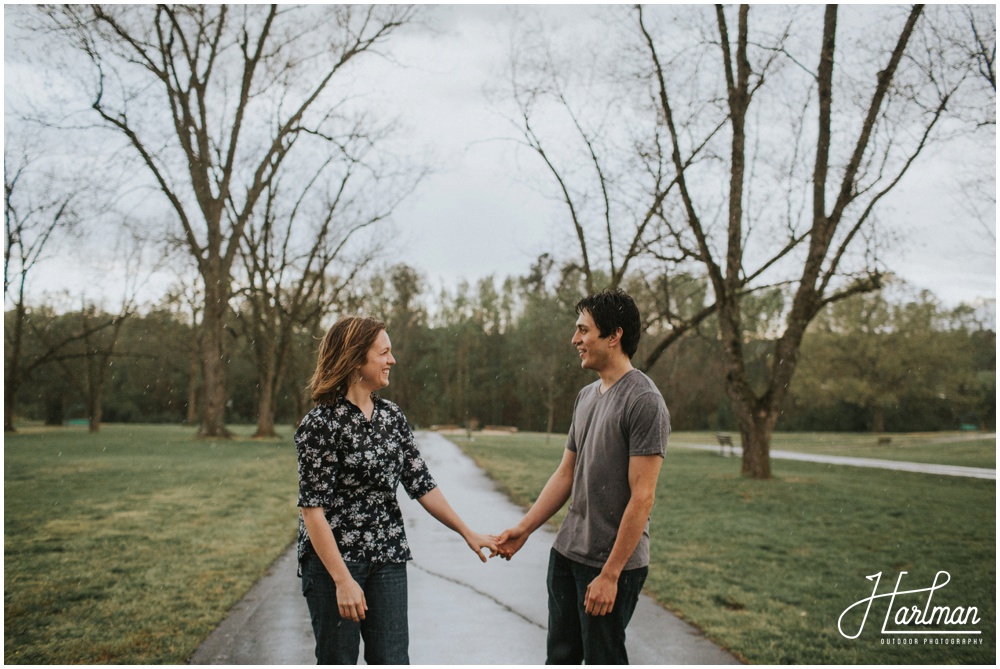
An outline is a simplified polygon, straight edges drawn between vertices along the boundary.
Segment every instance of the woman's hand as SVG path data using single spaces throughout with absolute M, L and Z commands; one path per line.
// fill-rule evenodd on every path
M 365 619 L 365 612 L 368 608 L 363 590 L 353 578 L 348 578 L 341 582 L 336 582 L 336 592 L 339 612 L 341 617 L 354 622 L 358 622 Z
M 339 614 L 344 619 L 356 622 L 365 619 L 365 611 L 368 609 L 363 590 L 351 575 L 341 556 L 330 526 L 325 517 L 325 510 L 321 507 L 303 507 L 301 510 L 302 518 L 314 548 L 335 583 Z
M 483 548 L 489 549 L 491 557 L 497 554 L 498 548 L 496 538 L 491 535 L 485 535 L 470 531 L 464 537 L 467 544 L 477 555 L 483 563 L 487 562 L 487 556 L 482 553 Z

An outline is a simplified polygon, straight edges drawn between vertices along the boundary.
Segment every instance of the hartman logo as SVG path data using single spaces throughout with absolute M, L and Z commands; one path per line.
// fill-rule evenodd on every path
M 862 635 L 874 600 L 888 598 L 888 605 L 881 630 L 883 644 L 982 645 L 982 632 L 974 627 L 981 622 L 978 606 L 948 606 L 936 605 L 933 601 L 934 595 L 945 588 L 952 579 L 948 571 L 938 571 L 929 587 L 901 590 L 903 578 L 909 572 L 901 571 L 892 590 L 882 593 L 878 592 L 883 572 L 867 576 L 867 580 L 875 582 L 870 595 L 848 606 L 841 614 L 838 620 L 838 629 L 841 635 L 848 639 L 857 639 Z M 852 619 L 857 621 L 856 631 L 851 623 Z

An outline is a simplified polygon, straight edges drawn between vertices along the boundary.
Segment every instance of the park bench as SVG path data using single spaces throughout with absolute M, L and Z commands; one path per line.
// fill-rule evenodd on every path
M 731 435 L 720 432 L 715 435 L 720 447 L 720 456 L 726 456 L 730 454 L 735 455 L 735 449 Z
M 483 427 L 483 432 L 489 433 L 493 433 L 497 432 L 502 433 L 516 433 L 519 431 L 517 427 L 513 426 L 497 425 L 487 425 Z

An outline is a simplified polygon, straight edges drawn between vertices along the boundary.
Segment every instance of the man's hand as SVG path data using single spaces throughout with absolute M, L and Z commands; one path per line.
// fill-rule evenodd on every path
M 588 585 L 585 596 L 585 612 L 589 615 L 602 616 L 611 612 L 615 603 L 617 592 L 617 579 L 611 577 L 602 573 Z
M 497 552 L 492 554 L 491 557 L 499 556 L 509 561 L 513 556 L 524 544 L 531 534 L 516 527 L 504 531 L 496 537 Z

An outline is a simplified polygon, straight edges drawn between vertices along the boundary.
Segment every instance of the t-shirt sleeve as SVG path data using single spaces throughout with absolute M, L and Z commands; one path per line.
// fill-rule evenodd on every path
M 647 392 L 635 397 L 625 414 L 626 425 L 629 437 L 629 456 L 656 455 L 665 456 L 666 448 L 670 432 L 670 424 L 669 413 L 663 398 L 658 392 Z
M 571 414 L 571 421 L 566 443 L 566 449 L 574 453 L 578 452 L 578 447 L 575 436 L 575 420 L 577 407 L 580 401 L 580 397 L 583 391 L 581 391 L 577 396 L 575 400 L 573 410 Z
M 403 466 L 401 477 L 401 482 L 405 491 L 410 498 L 416 500 L 433 490 L 437 485 L 418 449 L 412 431 L 400 412 L 399 420 L 401 424 L 399 429 L 402 436 Z
M 314 412 L 309 412 L 296 431 L 294 438 L 297 449 L 299 484 L 298 506 L 307 508 L 314 507 L 330 508 L 333 501 L 333 483 L 339 463 L 335 445 L 335 436 L 332 427 Z
M 576 442 L 575 435 L 575 431 L 572 419 L 566 441 L 566 450 L 576 453 L 578 449 Z

